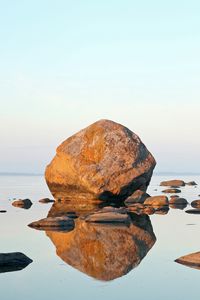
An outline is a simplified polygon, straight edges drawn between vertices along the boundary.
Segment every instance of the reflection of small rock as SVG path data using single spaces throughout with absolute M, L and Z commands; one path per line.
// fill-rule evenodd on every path
M 30 199 L 20 199 L 15 201 L 11 204 L 15 207 L 23 208 L 25 209 L 29 209 L 32 205 L 32 203 Z
M 6 213 L 8 211 L 4 210 L 0 210 L 0 213 Z
M 198 184 L 194 181 L 189 181 L 191 182 L 186 183 L 186 185 L 191 186 L 196 186 Z
M 175 260 L 175 262 L 182 264 L 186 266 L 198 269 L 200 269 L 200 252 L 196 252 L 196 253 L 189 254 L 181 257 Z
M 142 203 L 144 202 L 146 198 L 151 197 L 148 194 L 141 190 L 138 190 L 136 191 L 130 196 L 125 200 L 125 204 L 128 205 L 132 203 Z
M 29 227 L 41 230 L 59 231 L 60 230 L 69 231 L 73 229 L 74 227 L 74 222 L 73 218 L 70 218 L 66 216 L 61 216 L 59 217 L 49 217 L 33 222 L 28 225 Z
M 191 206 L 195 208 L 200 208 L 200 200 L 195 200 L 191 202 Z
M 86 217 L 85 216 L 85 220 L 86 222 L 101 223 L 130 223 L 130 219 L 128 215 L 127 214 L 123 214 L 114 212 L 103 212 L 99 213 L 96 213 L 89 215 Z
M 42 203 L 51 203 L 56 201 L 48 198 L 42 198 L 44 199 L 40 199 L 39 202 Z
M 154 214 L 155 210 L 153 207 L 149 206 L 145 206 L 141 204 L 134 204 L 130 206 L 128 206 L 127 211 L 133 213 L 137 214 L 138 215 L 144 215 L 142 214 L 150 215 Z
M 149 197 L 145 200 L 144 204 L 146 205 L 150 205 L 155 207 L 160 206 L 168 206 L 169 204 L 168 198 L 166 196 L 160 195 L 162 196 L 157 196 Z
M 164 181 L 160 183 L 160 186 L 175 186 L 180 187 L 181 186 L 185 186 L 185 182 L 183 180 L 179 180 L 175 179 L 175 180 Z
M 15 271 L 21 270 L 23 269 L 32 262 L 32 260 L 21 252 L 14 252 L 12 253 L 0 253 L 0 273 Z
M 172 188 L 170 189 L 166 189 L 161 192 L 165 193 L 181 193 L 181 190 L 180 189 Z
M 185 212 L 191 214 L 200 214 L 200 209 L 188 209 L 190 210 L 186 210 Z
M 167 206 L 163 206 L 165 207 L 161 207 L 155 210 L 155 214 L 164 215 L 166 215 L 169 211 L 169 207 Z

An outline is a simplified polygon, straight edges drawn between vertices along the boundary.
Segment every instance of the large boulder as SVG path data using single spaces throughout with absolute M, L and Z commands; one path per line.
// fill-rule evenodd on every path
M 68 199 L 77 200 L 82 198 L 93 199 L 108 200 L 112 198 L 123 200 L 127 198 L 131 194 L 138 189 L 146 190 L 151 178 L 153 170 L 156 164 L 154 157 L 150 153 L 137 135 L 124 126 L 109 120 L 100 120 L 72 136 L 63 142 L 57 149 L 56 155 L 52 161 L 47 167 L 45 173 L 45 178 L 51 192 L 56 199 Z

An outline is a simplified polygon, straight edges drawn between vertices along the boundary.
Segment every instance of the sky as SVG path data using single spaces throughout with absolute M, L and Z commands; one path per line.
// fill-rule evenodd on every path
M 157 162 L 156 172 L 200 172 L 200 141 L 199 137 L 200 119 L 200 2 L 196 0 L 184 1 L 170 0 L 166 1 L 146 0 L 141 1 L 127 0 L 120 1 L 64 0 L 32 0 L 26 1 L 14 0 L 0 1 L 0 142 L 0 172 L 20 172 L 43 173 L 46 166 L 54 156 L 56 147 L 65 139 L 79 130 L 100 119 L 106 118 L 121 123 L 139 135 L 144 143 L 154 156 Z

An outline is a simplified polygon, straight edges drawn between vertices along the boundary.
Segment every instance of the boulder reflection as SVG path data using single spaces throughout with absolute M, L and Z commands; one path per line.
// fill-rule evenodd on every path
M 55 203 L 49 212 L 48 216 L 56 216 L 64 214 L 71 215 L 75 220 L 75 228 L 69 232 L 60 232 L 46 231 L 46 235 L 50 238 L 56 248 L 56 253 L 63 261 L 84 273 L 97 279 L 107 281 L 123 276 L 138 265 L 154 244 L 156 239 L 149 217 L 146 215 L 139 216 L 132 213 L 129 214 L 131 223 L 127 224 L 116 223 L 102 224 L 86 222 L 84 219 L 84 214 L 88 213 L 88 207 L 80 206 L 77 208 L 70 206 L 70 204 L 63 204 Z M 94 205 L 89 208 L 90 213 L 94 209 Z

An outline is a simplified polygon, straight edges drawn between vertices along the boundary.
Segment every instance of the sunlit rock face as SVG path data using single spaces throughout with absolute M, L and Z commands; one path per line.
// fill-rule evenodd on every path
M 146 255 L 153 245 L 156 239 L 153 231 L 149 217 L 145 215 L 141 216 L 138 216 L 134 214 L 129 214 L 131 221 L 129 225 L 121 224 L 105 224 L 87 223 L 82 216 L 75 220 L 75 227 L 73 231 L 67 233 L 59 232 L 46 232 L 46 234 L 51 240 L 55 246 L 57 255 L 65 262 L 84 273 L 99 280 L 108 281 L 120 277 L 124 275 L 137 266 Z M 56 213 L 56 209 L 54 209 L 54 216 Z
M 108 200 L 113 198 L 114 201 L 127 199 L 126 198 L 138 189 L 146 190 L 149 183 L 156 163 L 154 158 L 141 141 L 139 137 L 127 128 L 117 123 L 107 120 L 100 120 L 72 136 L 63 142 L 57 149 L 56 155 L 50 164 L 46 167 L 45 178 L 51 192 L 56 199 L 71 199 L 71 201 L 78 201 L 82 198 L 89 200 L 94 199 Z

